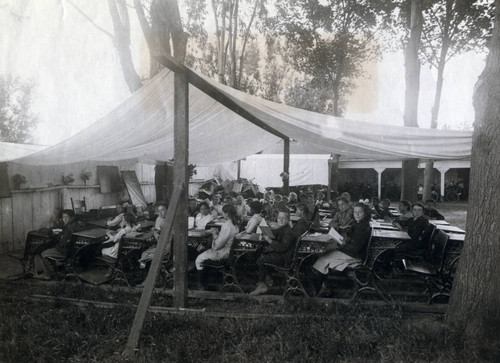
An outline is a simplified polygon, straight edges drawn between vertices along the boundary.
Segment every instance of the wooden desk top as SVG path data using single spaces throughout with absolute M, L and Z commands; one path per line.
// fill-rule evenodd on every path
M 192 229 L 188 230 L 188 237 L 193 238 L 203 238 L 208 236 L 212 234 L 211 233 L 209 230 L 203 229 Z
M 449 225 L 450 223 L 444 220 L 429 220 L 429 223 L 436 225 Z
M 107 236 L 106 235 L 107 230 L 103 228 L 91 228 L 93 229 L 81 230 L 83 231 L 74 232 L 73 235 L 79 237 L 83 237 L 97 239 Z
M 461 233 L 447 233 L 449 240 L 455 241 L 459 241 L 463 242 L 465 239 L 465 234 Z
M 327 243 L 334 242 L 334 241 L 330 235 L 326 233 L 315 233 L 313 234 L 309 234 L 301 238 L 302 241 L 309 242 L 322 242 Z
M 388 230 L 398 230 L 398 228 L 393 225 L 391 225 L 393 224 L 388 222 L 378 221 L 373 220 L 369 222 L 372 228 Z
M 373 237 L 381 238 L 394 239 L 403 240 L 407 240 L 411 239 L 407 232 L 398 230 L 391 230 L 377 229 L 373 229 L 372 234 Z
M 465 234 L 465 230 L 462 229 L 458 227 L 449 225 L 437 225 L 436 228 L 445 231 L 443 232 L 448 232 L 461 233 Z
M 262 241 L 260 238 L 261 234 L 255 233 L 250 233 L 240 232 L 242 233 L 238 233 L 235 237 L 236 240 L 243 241 L 257 242 Z

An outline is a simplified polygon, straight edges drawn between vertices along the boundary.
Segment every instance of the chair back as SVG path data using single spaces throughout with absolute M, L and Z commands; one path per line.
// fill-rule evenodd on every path
M 368 263 L 369 265 L 370 257 L 370 253 L 371 245 L 373 237 L 373 228 L 371 228 L 371 231 L 369 239 L 367 243 L 365 253 L 365 257 L 363 260 L 363 264 L 365 267 Z
M 303 235 L 298 236 L 295 242 L 294 251 L 294 253 L 290 262 L 289 261 L 289 266 L 294 268 L 298 260 L 298 256 L 299 250 L 301 246 L 301 242 L 303 238 L 304 237 L 309 233 L 309 229 L 302 234 Z
M 421 241 L 423 246 L 425 247 L 426 253 L 430 250 L 431 246 L 431 242 L 435 231 L 436 229 L 435 225 L 434 225 L 430 223 L 428 225 L 421 234 L 419 238 Z
M 76 213 L 74 214 L 80 214 L 84 212 L 86 212 L 86 205 L 85 198 L 84 196 L 82 200 L 75 200 L 72 198 L 70 198 L 73 211 Z
M 441 266 L 444 259 L 444 255 L 449 237 L 446 233 L 441 230 L 437 230 L 432 239 L 430 245 L 430 249 L 428 258 L 428 262 L 432 264 L 437 266 Z

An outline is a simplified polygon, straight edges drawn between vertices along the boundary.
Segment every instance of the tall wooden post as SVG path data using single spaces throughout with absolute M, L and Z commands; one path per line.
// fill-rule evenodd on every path
M 327 199 L 329 203 L 332 201 L 332 195 L 331 191 L 333 190 L 337 195 L 338 189 L 338 173 L 339 161 L 340 155 L 336 154 L 334 155 L 332 154 L 328 161 L 328 182 Z
M 290 139 L 285 137 L 284 142 L 284 156 L 283 173 L 287 175 L 289 177 L 284 177 L 283 180 L 283 194 L 288 196 L 289 192 L 289 181 L 290 175 L 289 171 L 290 161 Z
M 174 222 L 174 265 L 175 269 L 174 276 L 174 287 L 175 291 L 174 296 L 173 303 L 175 307 L 187 307 L 187 291 L 188 287 L 187 268 L 188 264 L 187 257 L 187 247 L 188 213 L 187 206 L 189 178 L 188 173 L 189 139 L 189 114 L 188 110 L 189 104 L 189 84 L 185 74 L 180 72 L 176 72 L 174 78 L 174 133 L 175 137 L 174 146 L 174 185 L 184 185 L 182 192 Z

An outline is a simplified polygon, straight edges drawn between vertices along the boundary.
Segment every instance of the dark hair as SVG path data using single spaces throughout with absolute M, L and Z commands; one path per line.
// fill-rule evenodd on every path
M 238 220 L 237 220 L 235 207 L 231 204 L 227 204 L 223 206 L 222 211 L 228 215 L 231 220 L 233 224 L 233 225 L 237 226 L 238 224 Z
M 380 202 L 380 201 L 378 197 L 372 197 L 371 201 L 372 199 L 372 202 L 378 201 L 376 202 Z
M 207 202 L 201 202 L 199 205 L 200 210 L 202 206 L 204 206 L 208 209 L 210 209 L 210 208 Z
M 431 203 L 435 205 L 436 204 L 434 200 L 432 199 L 428 199 L 424 202 L 427 204 L 427 203 Z
M 413 207 L 418 206 L 422 208 L 424 211 L 425 209 L 425 205 L 424 207 L 423 203 L 419 202 L 417 202 L 413 204 L 412 207 L 413 210 Z
M 400 204 L 404 205 L 409 210 L 411 209 L 411 205 L 409 201 L 405 200 L 400 200 L 399 203 Z
M 346 198 L 342 196 L 338 198 L 337 197 L 336 203 L 338 204 L 339 201 L 341 201 L 345 204 L 349 205 L 350 203 L 347 198 Z
M 258 201 L 252 201 L 249 205 L 251 210 L 255 212 L 254 214 L 256 214 L 261 213 L 262 209 L 262 204 Z
M 383 203 L 387 203 L 389 206 L 391 203 L 391 201 L 389 199 L 385 198 L 386 199 L 382 199 L 381 204 Z
M 298 203 L 297 205 L 296 203 L 296 208 L 302 210 L 304 214 L 304 218 L 307 219 L 311 218 L 310 217 L 310 212 L 308 206 L 304 203 Z
M 362 221 L 369 221 L 371 218 L 371 211 L 367 205 L 363 203 L 356 203 L 353 209 L 354 212 L 354 208 L 358 207 L 362 208 L 364 213 L 364 217 L 363 217 Z
M 287 208 L 279 208 L 277 211 L 278 215 L 279 213 L 283 213 L 287 214 L 289 221 L 290 219 L 290 210 Z
M 66 209 L 62 211 L 62 215 L 65 214 L 69 216 L 70 218 L 74 218 L 75 216 L 75 212 L 73 210 L 69 209 Z
M 135 217 L 133 213 L 127 212 L 126 214 L 125 212 L 124 218 L 125 222 L 131 225 L 132 227 L 135 223 Z
M 155 205 L 156 210 L 157 209 L 162 206 L 166 208 L 166 209 L 168 208 L 166 203 L 162 201 L 161 202 L 157 202 Z

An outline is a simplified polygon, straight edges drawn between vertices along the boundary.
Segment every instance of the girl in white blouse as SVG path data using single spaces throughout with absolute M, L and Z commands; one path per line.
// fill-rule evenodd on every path
M 110 247 L 104 248 L 102 250 L 102 255 L 111 257 L 116 259 L 118 257 L 119 245 L 121 240 L 124 235 L 135 230 L 136 227 L 134 221 L 134 215 L 131 213 L 125 213 L 124 218 L 125 226 L 118 230 L 116 234 L 113 235 L 110 231 L 107 232 L 108 240 L 102 243 L 107 244 L 105 243 L 113 242 L 115 243 Z
M 218 261 L 229 257 L 230 248 L 236 235 L 239 231 L 237 224 L 236 212 L 234 206 L 227 204 L 222 209 L 223 216 L 225 221 L 221 228 L 220 233 L 215 230 L 212 230 L 213 237 L 212 248 L 200 254 L 196 259 L 195 264 L 198 271 L 198 280 L 201 286 L 203 283 L 203 262 L 207 260 Z

